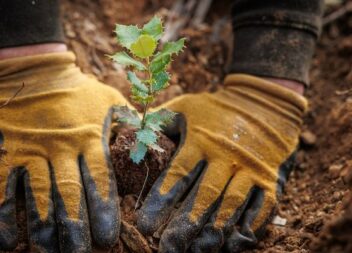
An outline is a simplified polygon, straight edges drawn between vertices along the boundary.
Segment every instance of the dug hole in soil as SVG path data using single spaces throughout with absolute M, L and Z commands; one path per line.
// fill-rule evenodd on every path
M 306 94 L 309 100 L 310 108 L 306 116 L 302 135 L 302 145 L 297 158 L 297 165 L 291 176 L 279 205 L 277 214 L 283 222 L 269 225 L 266 235 L 256 248 L 245 252 L 256 253 L 288 252 L 301 253 L 313 252 L 320 253 L 352 253 L 352 198 L 350 194 L 352 173 L 352 19 L 352 13 L 348 13 L 326 24 L 323 29 L 312 64 L 310 75 L 311 85 Z M 69 47 L 77 56 L 77 62 L 84 72 L 93 74 L 102 81 L 120 90 L 127 98 L 131 94 L 124 69 L 111 63 L 105 56 L 119 50 L 112 31 L 115 23 L 130 24 L 143 24 L 155 14 L 165 17 L 169 15 L 175 0 L 91 0 L 62 0 L 64 27 Z M 198 27 L 187 26 L 180 31 L 180 35 L 187 38 L 187 47 L 184 53 L 175 59 L 171 67 L 172 78 L 170 87 L 157 98 L 156 105 L 183 94 L 210 91 L 220 85 L 226 71 L 226 65 L 231 59 L 231 27 L 229 15 L 231 0 L 214 1 L 205 21 Z M 123 171 L 127 173 L 129 169 L 138 171 L 133 180 L 139 180 L 135 185 L 129 179 L 126 185 L 126 196 L 121 199 L 121 208 L 124 221 L 119 245 L 110 252 L 157 252 L 157 238 L 143 238 L 134 225 L 134 209 L 136 196 L 139 192 L 134 185 L 142 186 L 146 173 L 142 165 L 141 170 L 132 165 Z M 26 234 L 24 204 L 18 197 L 18 220 L 22 239 Z M 151 181 L 166 163 L 166 159 L 156 165 L 160 158 L 154 156 L 147 165 L 156 169 Z M 128 135 L 122 138 L 125 144 L 112 147 L 112 153 L 121 149 L 120 157 L 127 157 L 126 144 L 132 136 Z M 28 245 L 24 238 L 15 252 L 29 252 Z M 341 4 L 326 9 L 325 17 L 341 8 Z M 127 194 L 132 189 L 136 190 L 135 194 Z M 120 193 L 124 191 L 120 185 Z

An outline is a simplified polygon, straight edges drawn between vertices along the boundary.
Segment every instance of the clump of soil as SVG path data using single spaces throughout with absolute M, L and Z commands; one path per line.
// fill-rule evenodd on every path
M 157 242 L 156 238 L 150 237 L 146 238 L 140 233 L 136 227 L 136 208 L 139 195 L 141 195 L 143 199 L 149 191 L 155 181 L 164 169 L 166 169 L 171 159 L 176 147 L 174 143 L 167 137 L 159 132 L 158 144 L 164 151 L 163 153 L 149 149 L 143 161 L 139 164 L 135 164 L 130 158 L 130 150 L 133 146 L 135 142 L 135 130 L 130 128 L 121 128 L 114 140 L 110 143 L 111 156 L 117 182 L 119 194 L 122 197 L 121 202 L 121 210 L 122 222 L 120 238 L 120 242 L 111 252 L 122 253 L 136 252 L 141 253 L 151 253 L 157 251 Z
M 110 147 L 112 161 L 117 181 L 119 195 L 124 197 L 129 194 L 139 195 L 141 193 L 146 177 L 147 179 L 142 195 L 145 196 L 153 184 L 160 174 L 167 166 L 175 149 L 175 144 L 163 134 L 159 134 L 158 144 L 164 151 L 163 153 L 150 149 L 149 149 L 144 160 L 141 161 L 140 164 L 135 164 L 130 158 L 130 150 L 135 143 L 135 129 L 120 129 L 116 138 L 112 143 Z

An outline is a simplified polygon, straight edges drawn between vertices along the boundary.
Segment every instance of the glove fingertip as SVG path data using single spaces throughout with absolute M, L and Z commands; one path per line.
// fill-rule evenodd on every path
M 138 230 L 144 235 L 152 235 L 158 228 L 159 227 L 157 222 L 149 216 L 144 213 L 140 211 L 139 213 L 138 211 L 137 226 Z
M 0 250 L 3 251 L 14 251 L 18 244 L 17 232 L 17 228 L 7 226 L 7 225 L 0 222 Z
M 234 253 L 243 251 L 244 249 L 248 249 L 255 246 L 257 242 L 257 240 L 255 237 L 253 238 L 248 237 L 243 235 L 236 230 L 227 240 L 225 243 L 224 248 L 224 252 L 229 253 Z
M 120 228 L 120 217 L 114 212 L 107 213 L 105 212 L 101 212 L 96 215 L 96 219 L 100 222 L 94 222 L 91 224 L 92 228 L 92 236 L 95 244 L 99 246 L 101 248 L 108 249 L 116 245 L 118 240 Z

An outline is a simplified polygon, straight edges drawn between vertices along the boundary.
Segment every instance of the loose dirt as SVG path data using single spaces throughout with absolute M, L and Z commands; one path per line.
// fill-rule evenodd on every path
M 144 159 L 140 164 L 136 164 L 129 158 L 130 150 L 133 146 L 135 142 L 135 130 L 131 129 L 123 129 L 119 131 L 118 135 L 111 145 L 111 155 L 116 177 L 118 187 L 119 195 L 123 197 L 127 195 L 132 194 L 139 196 L 140 193 L 143 198 L 147 194 L 155 180 L 159 177 L 160 174 L 167 166 L 175 149 L 175 144 L 164 135 L 159 134 L 158 144 L 164 151 L 162 153 L 149 149 Z M 145 180 L 146 180 L 145 188 L 143 188 Z
M 350 193 L 352 173 L 352 86 L 352 15 L 348 14 L 324 27 L 312 65 L 311 74 L 311 85 L 306 94 L 310 102 L 310 108 L 305 120 L 301 149 L 298 154 L 297 165 L 287 185 L 285 193 L 279 205 L 277 215 L 286 220 L 284 225 L 270 224 L 264 240 L 259 243 L 257 247 L 246 252 L 294 252 L 298 253 L 315 252 L 347 253 L 352 252 L 352 198 Z M 86 72 L 96 75 L 99 79 L 121 91 L 125 96 L 129 96 L 129 86 L 124 69 L 111 63 L 105 55 L 111 54 L 118 49 L 112 32 L 115 23 L 143 23 L 156 13 L 162 16 L 167 15 L 173 1 L 169 0 L 130 0 L 126 1 L 102 0 L 87 1 L 83 0 L 63 0 L 64 26 L 70 48 L 76 53 L 78 65 Z M 190 92 L 211 91 L 221 84 L 231 55 L 231 27 L 229 21 L 227 1 L 214 1 L 206 22 L 197 28 L 187 27 L 181 31 L 181 36 L 187 37 L 187 47 L 184 53 L 173 62 L 170 72 L 174 73 L 170 88 L 161 94 L 155 104 L 159 104 L 179 95 Z M 157 250 L 157 244 L 149 238 L 143 238 L 133 226 L 135 221 L 134 208 L 136 198 L 135 194 L 129 194 L 122 198 L 121 205 L 124 221 L 120 243 L 112 252 L 149 252 Z M 28 252 L 25 242 L 21 244 L 16 252 Z M 144 180 L 145 172 L 141 172 L 138 180 Z M 328 12 L 335 11 L 329 8 Z M 134 187 L 129 184 L 128 188 Z

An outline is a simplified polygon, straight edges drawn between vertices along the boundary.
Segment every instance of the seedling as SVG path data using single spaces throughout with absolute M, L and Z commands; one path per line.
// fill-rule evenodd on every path
M 135 163 L 139 164 L 144 158 L 149 148 L 162 152 L 164 151 L 157 143 L 159 133 L 165 125 L 169 124 L 173 120 L 175 113 L 165 109 L 154 112 L 148 112 L 149 106 L 155 99 L 156 95 L 167 87 L 170 79 L 170 75 L 166 70 L 170 63 L 173 56 L 178 54 L 184 47 L 185 39 L 182 38 L 175 42 L 166 42 L 159 52 L 158 47 L 159 41 L 164 32 L 162 22 L 159 17 L 154 17 L 141 28 L 134 25 L 121 25 L 117 24 L 115 31 L 118 43 L 127 50 L 122 52 L 118 52 L 111 57 L 113 61 L 124 66 L 128 67 L 133 71 L 128 71 L 127 78 L 131 84 L 131 97 L 133 101 L 140 104 L 143 109 L 142 119 L 140 119 L 138 112 L 126 106 L 117 106 L 113 109 L 117 117 L 117 121 L 131 126 L 136 129 L 136 141 L 130 152 L 130 157 Z

